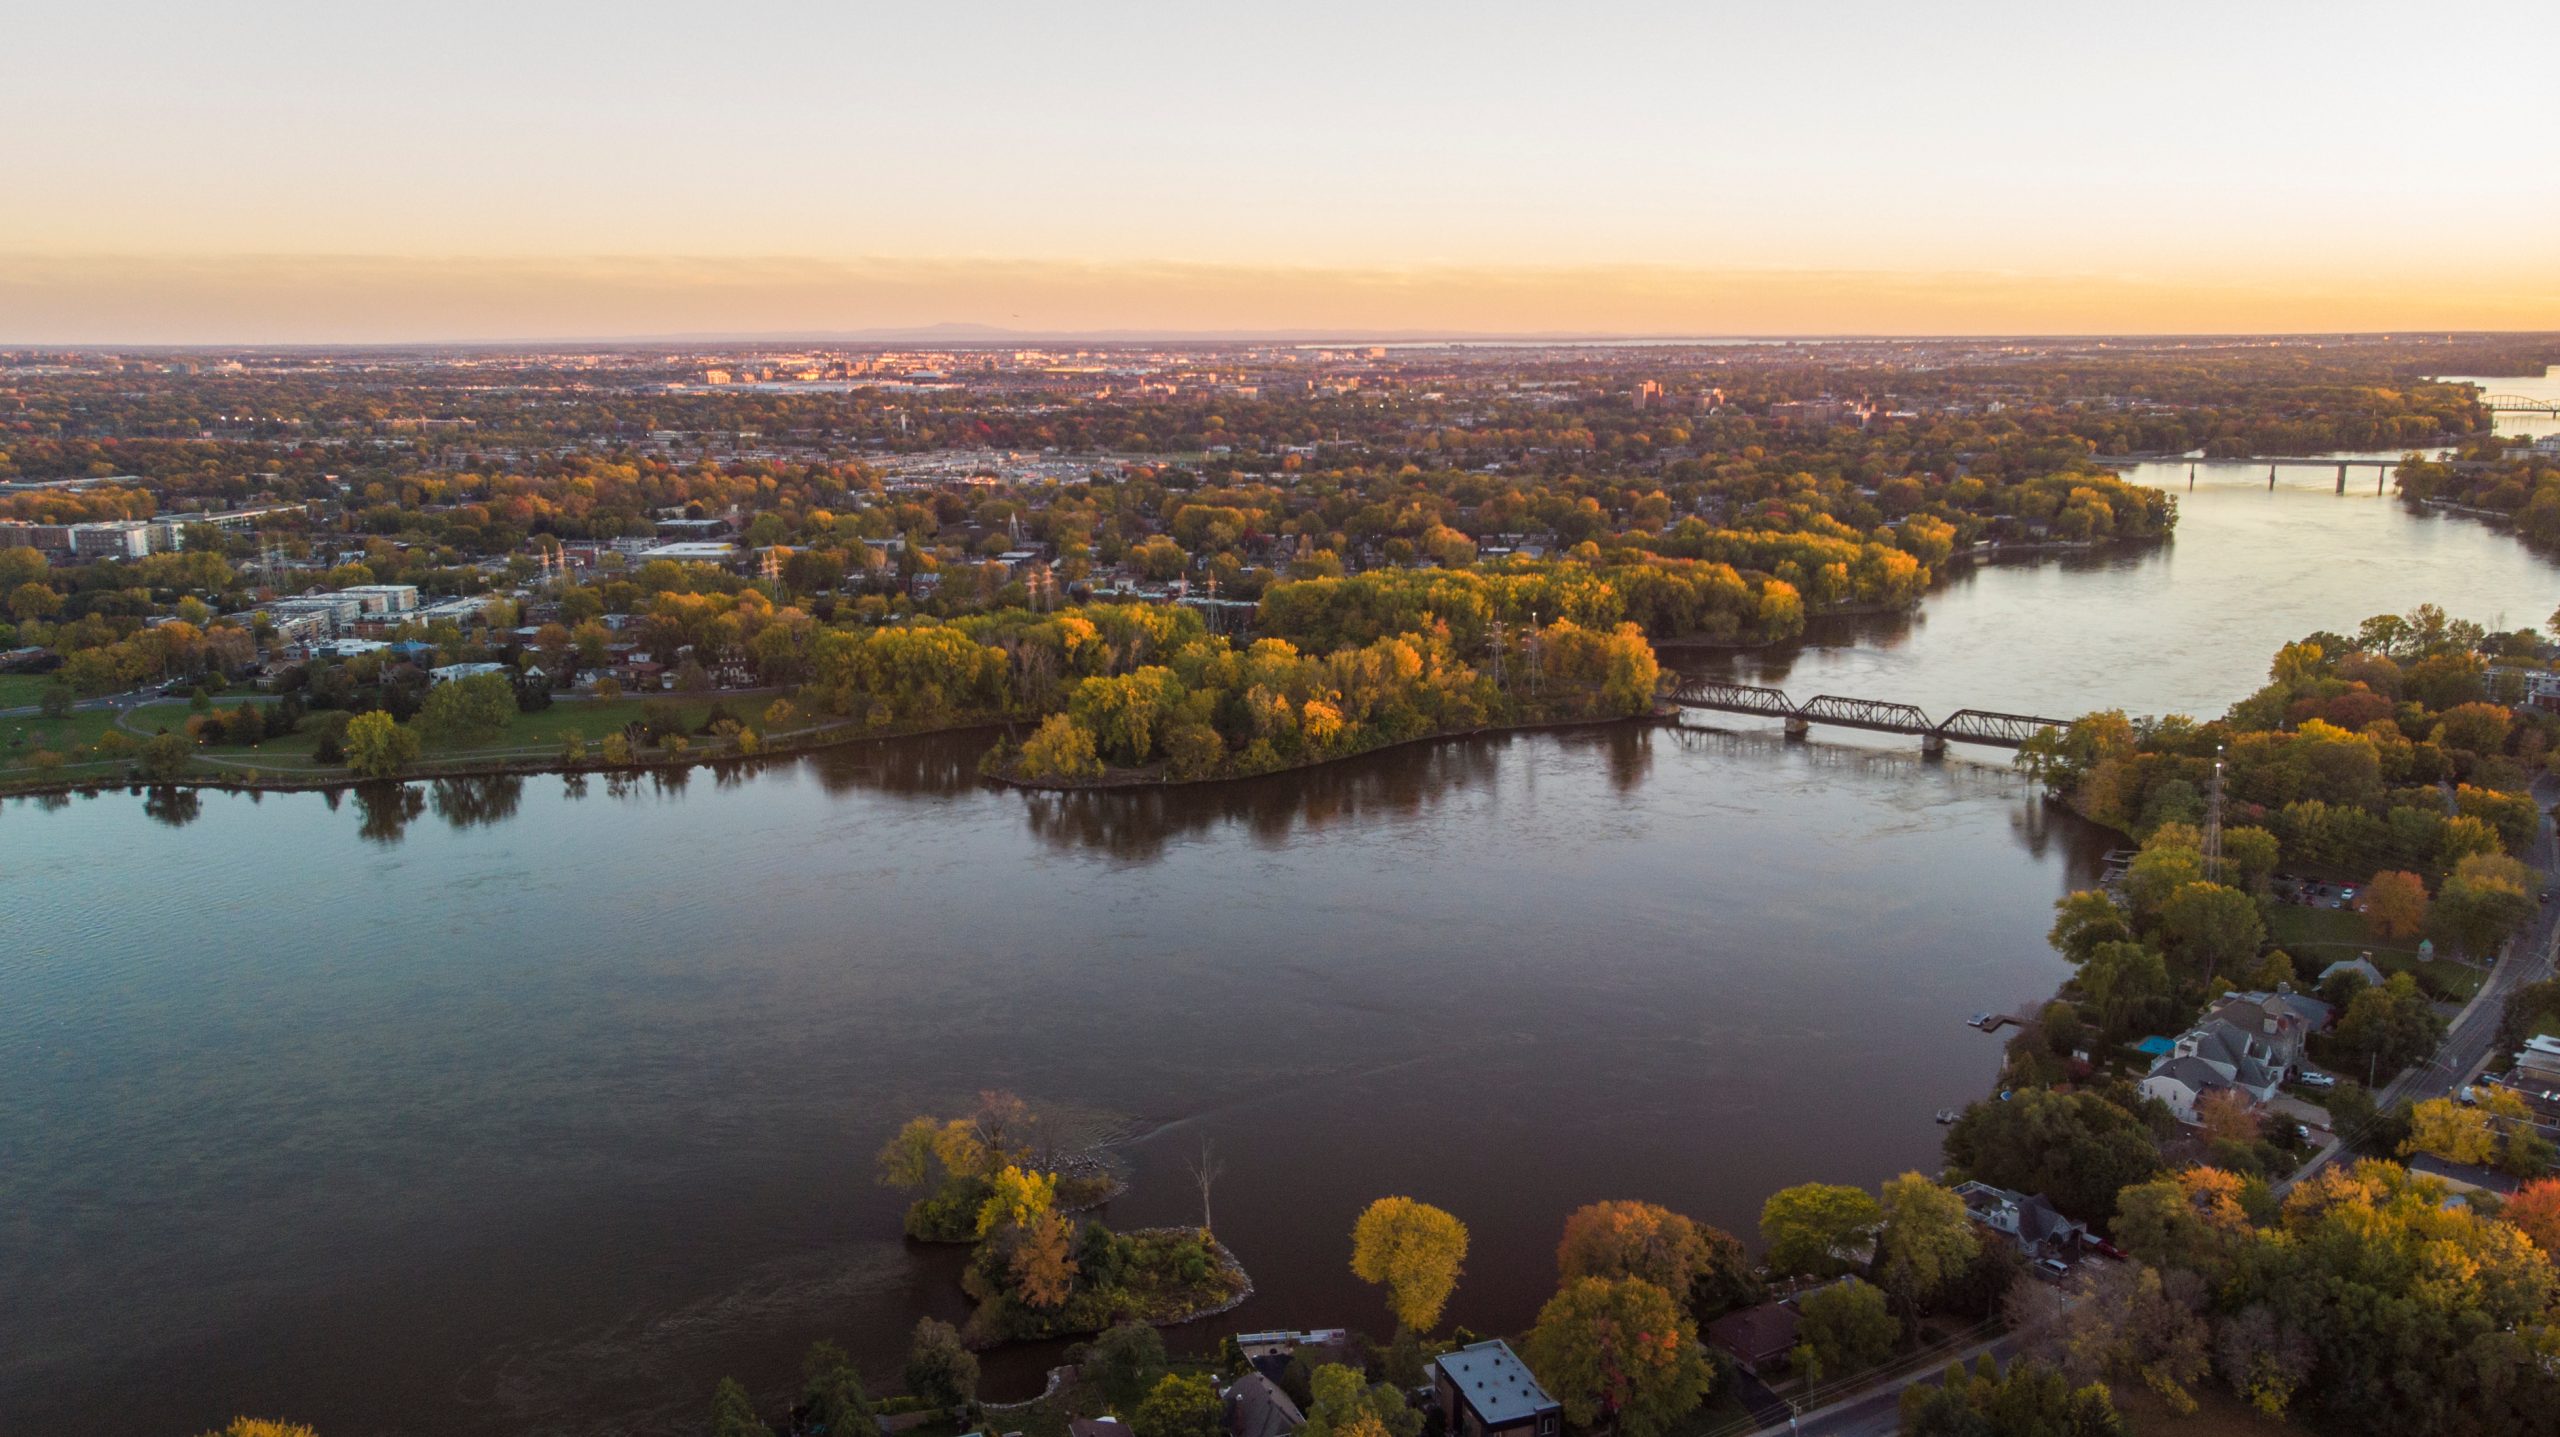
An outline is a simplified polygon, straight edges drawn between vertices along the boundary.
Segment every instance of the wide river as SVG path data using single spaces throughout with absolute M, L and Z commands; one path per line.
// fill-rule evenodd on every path
M 1182 1162 L 1209 1135 L 1225 1161 L 1215 1224 L 1259 1282 L 1245 1309 L 1176 1337 L 1285 1325 L 1389 1326 L 1380 1298 L 1347 1272 L 1347 1228 L 1369 1198 L 1406 1192 L 1459 1213 L 1475 1245 L 1449 1318 L 1487 1332 L 1522 1328 L 1551 1288 L 1555 1234 L 1571 1207 L 1614 1196 L 1659 1200 L 1747 1236 L 1770 1189 L 1815 1178 L 1867 1184 L 1938 1159 L 1932 1113 L 1983 1091 L 1999 1046 L 1961 1018 L 2049 994 L 2062 970 L 2042 941 L 2052 899 L 2088 879 L 2110 836 L 2041 805 L 1995 750 L 1924 763 L 1910 742 L 1822 733 L 1806 744 L 1742 719 L 1714 733 L 1622 728 L 1414 747 L 1307 774 L 1197 790 L 1059 798 L 993 790 L 974 779 L 975 737 L 888 742 L 686 783 L 416 786 L 404 802 L 212 795 L 174 804 L 121 793 L 0 811 L 0 1431 L 194 1433 L 238 1412 L 296 1417 L 332 1436 L 692 1431 L 724 1373 L 778 1400 L 810 1340 L 837 1339 L 888 1380 L 919 1314 L 962 1315 L 953 1253 L 909 1249 L 870 1155 L 908 1114 L 960 1112 L 980 1088 L 1004 1087 L 1116 1135 L 1134 1186 L 1108 1213 L 1119 1226 L 1197 1220 Z M 1907 619 L 1834 624 L 1807 646 L 1717 666 L 1789 689 L 2064 715 L 2104 706 L 2214 713 L 2258 684 L 2278 643 L 2428 600 L 2492 625 L 2540 624 L 2560 600 L 2560 574 L 2497 529 L 2424 515 L 2322 474 L 2176 465 L 2142 471 L 2185 506 L 2175 544 L 2147 555 L 1973 569 Z M 992 1358 L 989 1387 L 1027 1393 L 1052 1349 Z

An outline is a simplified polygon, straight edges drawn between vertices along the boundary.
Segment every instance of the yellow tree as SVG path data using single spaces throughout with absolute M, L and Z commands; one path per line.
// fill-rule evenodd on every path
M 988 1176 L 992 1191 L 980 1208 L 977 1219 L 977 1234 L 983 1238 L 1005 1226 L 1024 1227 L 1053 1210 L 1057 1180 L 1055 1175 L 1029 1171 L 1009 1163 Z
M 2417 874 L 2399 870 L 2381 870 L 2371 876 L 2364 897 L 2364 919 L 2369 929 L 2380 938 L 2398 938 L 2414 936 L 2424 930 L 2428 912 L 2428 898 L 2423 879 Z
M 2410 1137 L 2401 1145 L 2400 1154 L 2428 1153 L 2452 1162 L 2476 1164 L 2489 1162 L 2496 1154 L 2496 1135 L 2487 1112 L 2464 1106 L 2449 1099 L 2433 1099 L 2416 1104 L 2411 1111 Z
M 1469 1238 L 1465 1224 L 1444 1210 L 1397 1195 L 1375 1200 L 1355 1222 L 1351 1268 L 1361 1280 L 1387 1287 L 1390 1306 L 1399 1322 L 1418 1334 L 1434 1327 L 1461 1273 Z

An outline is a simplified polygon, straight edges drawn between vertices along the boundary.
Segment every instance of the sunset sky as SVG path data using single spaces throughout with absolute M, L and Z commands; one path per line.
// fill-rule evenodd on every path
M 2560 328 L 2560 86 L 2510 9 L 2329 4 L 1718 4 L 862 5 L 107 3 L 21 8 L 0 58 L 12 118 L 0 131 L 0 343 L 381 341 L 833 332 L 963 321 L 1031 331 L 1557 332 L 1659 334 Z

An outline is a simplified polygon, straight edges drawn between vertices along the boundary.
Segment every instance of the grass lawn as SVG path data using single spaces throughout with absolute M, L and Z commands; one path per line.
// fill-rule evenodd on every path
M 452 760 L 483 754 L 525 757 L 556 751 L 570 731 L 582 733 L 592 752 L 604 737 L 640 717 L 646 699 L 628 698 L 611 701 L 558 701 L 540 713 L 516 714 L 499 734 L 484 742 L 463 746 L 425 745 L 424 758 Z M 94 744 L 101 735 L 117 727 L 112 711 L 79 711 L 59 721 L 33 717 L 0 719 L 0 780 L 32 778 L 37 772 L 29 757 L 40 748 L 65 754 Z M 313 770 L 316 735 L 308 718 L 299 733 L 267 739 L 255 747 L 220 743 L 202 751 L 220 764 L 199 764 L 200 772 L 237 774 L 244 766 L 291 774 Z M 185 700 L 166 700 L 134 709 L 127 731 L 137 742 L 161 729 L 181 733 L 193 711 Z M 699 727 L 713 707 L 713 699 L 669 699 L 688 730 Z M 757 727 L 769 697 L 730 700 L 729 711 Z M 121 771 L 122 761 L 112 765 L 72 764 L 62 771 L 72 777 Z M 228 695 L 214 701 L 216 710 L 233 708 L 243 701 L 273 702 L 260 696 Z
M 2269 924 L 2271 943 L 2295 958 L 2297 976 L 2308 984 L 2329 964 L 2370 951 L 2377 966 L 2387 974 L 2404 971 L 2421 972 L 2440 990 L 2467 1001 L 2485 981 L 2485 973 L 2466 964 L 2439 958 L 2420 960 L 2417 939 L 2381 939 L 2370 934 L 2361 915 L 2348 911 L 2279 904 Z
M 609 701 L 557 701 L 541 712 L 516 714 L 498 736 L 467 748 L 447 748 L 431 743 L 426 748 L 428 756 L 452 756 L 476 751 L 558 747 L 570 731 L 580 732 L 592 750 L 607 735 L 638 719 L 647 700 L 626 698 Z M 689 731 L 700 726 L 713 705 L 710 700 L 680 699 L 670 701 Z M 761 712 L 772 701 L 768 697 L 760 703 L 753 699 L 731 701 L 728 711 L 750 725 L 761 728 Z
M 52 675 L 0 674 L 0 710 L 33 706 L 39 703 L 42 694 L 53 682 Z

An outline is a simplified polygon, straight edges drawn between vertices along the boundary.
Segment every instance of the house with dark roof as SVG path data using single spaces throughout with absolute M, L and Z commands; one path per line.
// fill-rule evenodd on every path
M 1461 1348 L 1436 1360 L 1432 1383 L 1450 1437 L 1555 1437 L 1560 1430 L 1560 1404 L 1545 1391 L 1506 1342 L 1496 1339 Z
M 2076 1256 L 2087 1235 L 2086 1226 L 2065 1216 L 2040 1194 L 2023 1194 L 1969 1180 L 1952 1189 L 1963 1200 L 1973 1221 L 2007 1237 L 2030 1259 Z
M 1755 1376 L 1785 1366 L 1798 1341 L 1800 1318 L 1796 1308 L 1790 1302 L 1771 1302 L 1725 1314 L 1709 1322 L 1705 1335 L 1708 1344 L 1731 1355 L 1739 1367 Z
M 1258 1371 L 1250 1371 L 1228 1390 L 1224 1399 L 1224 1429 L 1228 1437 L 1293 1437 L 1308 1421 L 1299 1407 L 1271 1378 Z
M 2157 1061 L 2138 1086 L 2143 1095 L 2161 1100 L 2183 1124 L 2193 1126 L 2200 1125 L 2199 1104 L 2210 1092 L 2227 1089 L 2239 1092 L 2225 1075 L 2200 1058 L 2174 1052 Z

